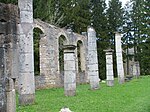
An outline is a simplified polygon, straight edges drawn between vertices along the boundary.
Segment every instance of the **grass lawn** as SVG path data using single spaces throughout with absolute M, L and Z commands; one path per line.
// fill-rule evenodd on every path
M 114 87 L 107 87 L 106 84 L 100 84 L 101 86 L 102 87 L 98 90 L 94 90 L 96 91 L 89 90 L 89 85 L 81 85 L 77 86 L 77 95 L 73 97 L 65 97 L 63 93 L 64 93 L 63 88 L 58 88 L 43 90 L 37 90 L 36 93 L 36 101 L 34 105 L 26 106 L 18 106 L 18 102 L 17 105 L 17 112 L 59 112 L 60 109 L 65 106 L 70 108 L 73 112 L 150 112 L 150 76 L 145 76 L 143 77 L 138 78 L 140 79 L 135 79 L 131 81 L 121 85 L 119 85 L 116 80 Z

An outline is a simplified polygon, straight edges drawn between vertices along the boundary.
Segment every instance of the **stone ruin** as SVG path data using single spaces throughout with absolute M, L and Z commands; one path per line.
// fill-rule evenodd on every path
M 8 5 L 0 3 L 0 112 L 15 112 L 15 108 L 16 104 L 15 99 L 15 80 L 17 79 L 18 73 L 18 60 L 18 31 L 17 26 L 19 23 L 18 7 L 14 5 L 8 4 Z
M 114 86 L 114 78 L 113 65 L 113 50 L 111 49 L 108 49 L 104 50 L 106 54 L 106 76 L 107 86 Z
M 49 87 L 62 87 L 64 83 L 64 74 L 62 74 L 60 69 L 59 54 L 59 38 L 63 38 L 63 42 L 64 56 L 65 56 L 67 52 L 66 53 L 67 47 L 66 49 L 67 45 L 69 50 L 69 45 L 75 46 L 72 52 L 74 52 L 75 58 L 74 56 L 75 62 L 74 66 L 73 66 L 77 73 L 76 80 L 77 83 L 84 83 L 88 82 L 87 65 L 87 55 L 86 57 L 87 51 L 87 36 L 80 35 L 71 31 L 71 29 L 67 29 L 67 30 L 59 28 L 44 22 L 38 19 L 37 19 L 35 20 L 34 21 L 34 28 L 38 28 L 42 30 L 43 33 L 40 38 L 40 74 L 39 76 L 35 76 L 35 84 L 37 89 Z M 80 42 L 80 59 L 78 59 L 77 54 L 77 49 L 76 47 L 78 42 Z M 78 60 L 80 60 L 81 64 L 81 71 L 78 70 Z M 64 70 L 65 68 L 65 63 L 61 63 L 64 64 Z M 64 57 L 64 61 L 66 58 Z M 70 64 L 72 65 L 72 61 Z M 68 53 L 67 57 L 69 55 Z
M 74 96 L 76 93 L 76 85 L 82 83 L 90 83 L 91 89 L 99 89 L 99 84 L 98 61 L 97 56 L 96 33 L 93 27 L 88 27 L 87 31 L 82 35 L 75 33 L 70 29 L 62 29 L 44 22 L 38 19 L 33 19 L 33 9 L 32 0 L 18 0 L 18 7 L 14 5 L 8 4 L 0 4 L 0 112 L 15 112 L 15 105 L 15 82 L 17 82 L 17 87 L 19 95 L 19 105 L 25 105 L 34 103 L 35 99 L 35 89 L 47 88 L 56 87 L 64 87 L 64 94 L 67 96 Z M 40 70 L 40 75 L 36 76 L 34 74 L 34 60 L 33 37 L 33 29 L 36 28 L 41 29 L 42 33 L 39 38 L 40 38 L 39 45 L 40 62 L 39 66 Z M 121 42 L 121 37 L 119 33 L 116 33 L 116 47 L 117 65 L 119 81 L 120 83 L 124 83 L 124 75 L 122 55 Z M 107 66 L 106 64 L 107 72 L 107 82 L 108 86 L 113 86 L 114 79 L 113 74 L 113 69 L 109 69 L 110 66 L 113 67 L 112 58 L 112 54 L 109 50 L 106 52 Z M 60 62 L 59 57 L 59 50 L 60 46 L 59 41 L 60 37 L 63 41 L 62 49 L 64 53 L 63 56 L 63 63 Z M 63 71 L 61 71 L 60 64 L 63 64 Z M 78 53 L 80 54 L 80 58 L 78 57 Z M 78 63 L 80 60 L 80 65 Z
M 0 58 L 0 109 L 3 112 L 15 112 L 15 84 L 17 81 L 17 87 L 19 95 L 19 105 L 25 105 L 34 103 L 35 97 L 35 88 L 39 89 L 41 88 L 60 87 L 64 86 L 64 94 L 67 96 L 72 96 L 76 94 L 76 84 L 85 83 L 90 82 L 91 89 L 99 89 L 99 83 L 98 62 L 97 58 L 96 35 L 95 30 L 91 27 L 88 28 L 87 32 L 82 35 L 75 33 L 70 29 L 62 29 L 49 24 L 42 21 L 38 19 L 33 19 L 33 11 L 32 0 L 18 0 L 18 7 L 14 5 L 10 4 L 5 4 L 1 3 L 0 6 Z M 33 28 L 38 28 L 44 33 L 40 35 L 40 51 L 40 75 L 34 77 L 34 71 L 33 38 Z M 59 38 L 63 38 L 64 64 L 64 70 L 62 74 L 60 70 L 59 53 Z M 78 62 L 80 60 L 80 71 Z M 80 55 L 80 58 L 78 58 L 78 51 Z M 79 44 L 80 49 L 77 48 L 78 44 Z
M 128 57 L 124 62 L 125 74 L 129 76 L 130 77 L 134 77 L 138 78 L 140 75 L 140 70 L 139 61 L 135 61 L 135 50 L 134 49 L 136 48 L 129 48 L 125 50 L 127 51 L 125 52 L 127 56 L 128 54 Z
M 117 68 L 118 80 L 120 84 L 124 83 L 125 79 L 124 81 L 125 78 L 124 73 L 123 60 L 122 52 L 121 41 L 121 34 L 117 32 L 115 34 L 115 42 L 116 56 Z

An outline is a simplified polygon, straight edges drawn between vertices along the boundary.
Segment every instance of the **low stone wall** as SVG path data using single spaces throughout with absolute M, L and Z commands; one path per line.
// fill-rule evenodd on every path
M 51 77 L 43 75 L 39 75 L 41 76 L 35 76 L 35 85 L 36 89 L 40 89 L 51 88 L 57 87 L 59 86 L 55 84 L 55 80 L 51 79 Z

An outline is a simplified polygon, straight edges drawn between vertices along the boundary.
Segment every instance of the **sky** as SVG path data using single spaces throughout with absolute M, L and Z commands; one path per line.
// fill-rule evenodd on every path
M 130 1 L 128 0 L 119 0 L 122 2 L 123 8 L 124 6 L 125 5 L 127 1 Z M 107 4 L 109 0 L 106 0 L 106 2 Z

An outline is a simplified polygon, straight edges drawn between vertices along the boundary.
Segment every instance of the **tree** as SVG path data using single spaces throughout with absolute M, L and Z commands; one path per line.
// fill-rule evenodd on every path
M 112 33 L 119 30 L 117 29 L 121 27 L 122 27 L 123 23 L 123 12 L 122 3 L 118 0 L 110 0 L 109 3 L 109 7 L 107 11 L 108 22 L 110 33 Z
M 43 21 L 48 22 L 48 23 L 53 25 L 58 26 L 60 27 L 63 21 L 64 15 L 60 10 L 60 4 L 61 6 L 60 1 L 54 0 L 35 0 L 33 1 L 34 3 L 34 18 L 39 18 Z
M 105 0 L 91 0 L 90 6 L 91 8 L 90 7 L 91 17 L 91 24 L 95 29 L 97 36 L 96 34 L 97 38 L 97 43 L 98 57 L 99 67 L 100 79 L 104 79 L 106 78 L 106 74 L 105 69 L 106 71 L 105 64 L 106 66 L 105 59 L 105 54 L 103 50 L 107 48 L 109 44 L 108 31 L 107 20 L 106 13 L 105 9 L 106 11 L 106 5 Z
M 70 5 L 70 9 L 67 9 L 65 13 L 67 18 L 66 21 L 66 22 L 69 21 L 69 23 L 67 25 L 71 27 L 75 33 L 76 32 L 79 33 L 87 31 L 87 26 L 90 25 L 90 17 L 89 6 L 89 2 L 90 4 L 89 0 L 81 0 L 83 1 L 79 0 L 73 0 Z
M 123 12 L 122 3 L 118 0 L 110 0 L 109 2 L 109 6 L 107 10 L 107 14 L 108 24 L 109 35 L 108 38 L 109 36 L 109 41 L 111 48 L 115 49 L 114 48 L 115 46 L 114 32 L 118 31 L 121 27 L 122 29 L 123 21 Z M 113 65 L 114 69 L 114 73 L 116 77 L 116 71 L 117 73 L 116 66 L 116 59 L 115 55 L 114 56 L 113 54 L 114 62 L 113 60 L 114 66 Z M 115 53 L 115 51 L 116 50 L 114 50 L 114 55 Z
M 136 37 L 137 41 L 137 59 L 140 61 L 141 73 L 145 75 L 150 74 L 150 70 L 148 69 L 150 66 L 150 46 L 149 48 L 150 44 L 150 17 L 150 1 L 146 0 L 140 0 L 135 2 L 137 2 L 136 4 L 134 1 L 134 5 L 138 4 L 139 8 L 137 9 L 139 9 L 137 13 L 140 15 L 138 19 L 139 21 L 137 28 L 138 31 L 134 33 L 139 37 Z
M 150 49 L 149 46 L 149 36 L 150 38 L 149 32 L 150 28 L 149 26 L 150 16 L 149 11 L 150 13 L 150 5 L 148 0 L 131 0 L 130 5 L 125 11 L 124 17 L 124 24 L 126 24 L 126 27 L 124 27 L 124 32 L 126 32 L 124 36 L 127 37 L 129 36 L 134 38 L 124 38 L 124 41 L 126 45 L 128 44 L 130 48 L 133 47 L 134 47 L 135 55 L 135 61 L 139 61 L 140 62 L 141 74 L 148 74 L 149 71 L 147 69 L 150 65 L 147 63 L 150 63 L 149 60 L 149 53 Z M 131 31 L 133 32 L 133 35 L 128 35 L 130 30 Z M 129 25 L 130 22 L 130 27 L 128 27 Z M 129 42 L 130 40 L 130 44 Z
M 17 4 L 17 0 L 0 0 L 0 2 L 5 3 L 10 3 Z

